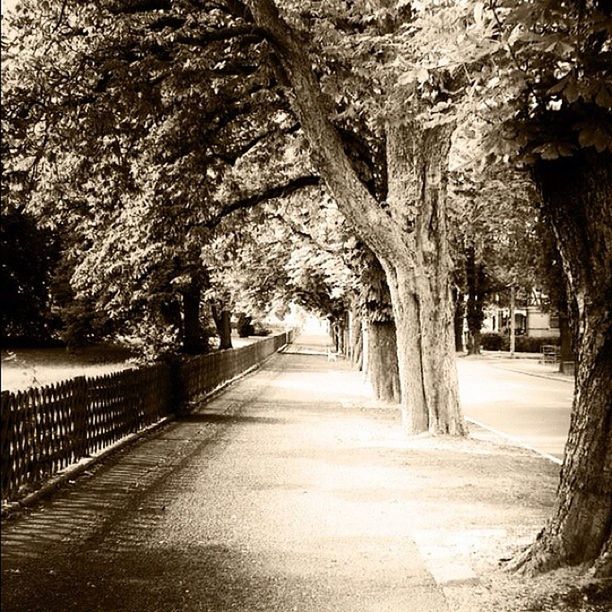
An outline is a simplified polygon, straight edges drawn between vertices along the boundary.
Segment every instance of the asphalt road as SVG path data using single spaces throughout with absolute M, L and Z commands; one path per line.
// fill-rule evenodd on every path
M 495 359 L 478 359 L 462 358 L 457 360 L 461 400 L 465 416 L 473 419 L 509 436 L 526 445 L 557 458 L 562 459 L 570 421 L 570 414 L 573 392 L 573 384 L 562 380 L 554 380 L 506 369 L 512 366 Z

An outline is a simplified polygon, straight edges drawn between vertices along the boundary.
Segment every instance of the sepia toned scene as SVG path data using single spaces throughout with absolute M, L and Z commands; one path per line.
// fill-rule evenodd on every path
M 2 189 L 0 286 L 2 326 L 0 438 L 1 497 L 1 607 L 6 612 L 275 611 L 286 612 L 610 612 L 612 600 L 612 5 L 602 0 L 2 0 Z

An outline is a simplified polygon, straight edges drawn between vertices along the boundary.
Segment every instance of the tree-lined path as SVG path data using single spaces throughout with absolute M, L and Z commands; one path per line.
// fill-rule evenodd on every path
M 418 436 L 409 440 L 402 434 L 398 413 L 369 398 L 360 374 L 343 361 L 329 362 L 325 356 L 303 353 L 279 354 L 196 413 L 167 427 L 84 476 L 51 499 L 2 527 L 3 578 L 2 610 L 14 610 L 392 610 L 433 611 L 486 609 L 495 593 L 480 586 L 480 577 L 494 566 L 500 552 L 517 539 L 533 537 L 551 507 L 556 479 L 555 467 L 526 451 L 484 442 Z M 308 338 L 301 338 L 295 345 L 308 348 Z M 520 508 L 514 503 L 519 492 L 523 498 Z M 477 542 L 480 558 L 470 553 Z M 505 592 L 498 601 L 512 601 Z

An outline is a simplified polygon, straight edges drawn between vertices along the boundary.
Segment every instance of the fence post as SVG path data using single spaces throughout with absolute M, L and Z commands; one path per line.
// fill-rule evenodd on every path
M 74 452 L 76 461 L 88 454 L 87 430 L 88 410 L 88 386 L 85 376 L 74 377 L 73 384 L 74 393 L 72 399 L 72 406 L 74 417 Z
M 11 404 L 11 398 L 13 394 L 9 391 L 1 391 L 1 398 L 0 420 L 1 434 L 0 438 L 1 452 L 1 458 L 0 471 L 2 479 L 1 494 L 3 499 L 9 495 L 12 491 L 12 486 L 11 477 L 13 473 L 11 462 L 11 443 L 13 423 L 13 407 Z

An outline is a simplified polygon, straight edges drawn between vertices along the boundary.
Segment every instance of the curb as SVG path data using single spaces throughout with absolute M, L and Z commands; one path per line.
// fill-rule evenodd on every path
M 522 370 L 501 366 L 495 366 L 499 369 L 516 373 L 520 373 L 525 375 L 547 379 L 549 380 L 560 381 L 565 383 L 574 384 L 574 379 L 569 377 L 569 379 L 548 375 L 543 373 L 531 372 L 527 372 Z
M 513 445 L 524 449 L 534 453 L 547 460 L 559 465 L 563 465 L 563 460 L 556 457 L 548 453 L 539 450 L 523 442 L 520 438 L 504 433 L 468 416 L 464 417 L 466 421 L 473 424 L 494 434 Z
M 139 441 L 143 438 L 170 423 L 180 419 L 181 414 L 175 415 L 174 414 L 163 418 L 137 432 L 132 433 L 91 457 L 83 458 L 78 462 L 65 468 L 34 492 L 28 494 L 22 499 L 9 503 L 0 510 L 0 521 L 9 520 L 22 510 L 31 506 L 50 495 L 70 481 L 78 477 L 111 455 Z M 204 404 L 213 399 L 228 387 L 258 369 L 285 348 L 286 344 L 257 364 L 252 366 L 243 372 L 223 383 L 213 390 L 198 399 L 193 403 Z

